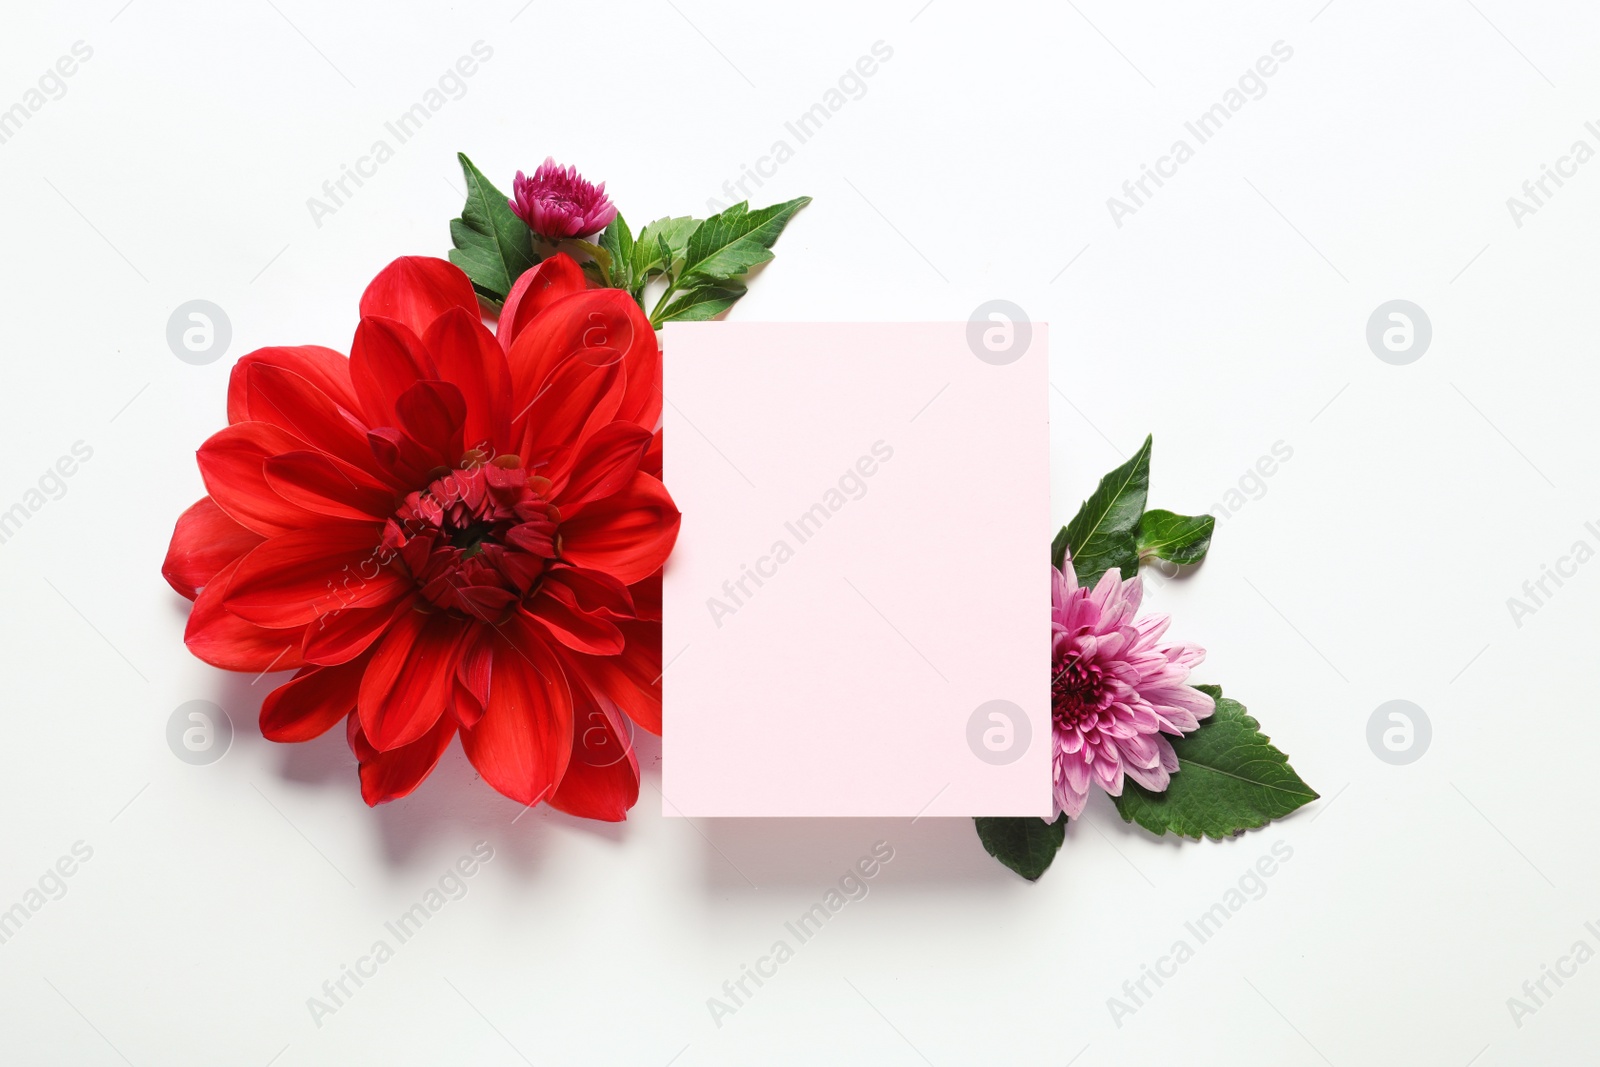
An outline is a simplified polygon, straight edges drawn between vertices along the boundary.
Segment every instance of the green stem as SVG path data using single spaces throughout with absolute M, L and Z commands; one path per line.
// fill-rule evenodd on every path
M 669 300 L 679 288 L 677 278 L 671 278 L 667 288 L 657 302 L 655 308 L 650 312 L 649 317 L 652 327 L 659 330 L 663 324 L 659 317 L 666 307 Z

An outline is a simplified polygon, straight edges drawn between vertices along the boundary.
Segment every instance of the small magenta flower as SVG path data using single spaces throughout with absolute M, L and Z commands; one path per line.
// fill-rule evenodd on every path
M 605 228 L 618 212 L 606 195 L 603 181 L 597 186 L 584 179 L 574 167 L 561 167 L 549 156 L 530 178 L 517 171 L 509 206 L 536 234 L 551 240 L 590 236 Z
M 1123 582 L 1117 569 L 1108 570 L 1092 590 L 1079 587 L 1070 559 L 1062 571 L 1053 571 L 1052 604 L 1053 633 L 1052 682 L 1054 795 L 1057 808 L 1075 819 L 1082 813 L 1092 781 L 1113 796 L 1120 796 L 1126 777 L 1153 791 L 1164 791 L 1179 767 L 1175 752 L 1163 733 L 1178 736 L 1195 730 L 1215 710 L 1212 698 L 1185 683 L 1190 670 L 1204 658 L 1204 650 L 1194 644 L 1173 644 L 1161 641 L 1170 621 L 1164 614 L 1134 618 L 1142 597 L 1142 582 L 1137 576 Z

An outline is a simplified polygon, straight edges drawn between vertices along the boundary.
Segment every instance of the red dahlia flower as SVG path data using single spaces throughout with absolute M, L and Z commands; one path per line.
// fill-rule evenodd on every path
M 484 779 L 509 798 L 598 819 L 621 820 L 638 797 L 638 770 L 626 720 L 660 733 L 660 570 L 676 539 L 680 516 L 661 482 L 660 351 L 650 324 L 623 290 L 585 290 L 580 268 L 558 255 L 522 275 L 508 298 L 495 336 L 485 328 L 467 275 L 443 260 L 408 256 L 392 263 L 366 288 L 350 358 L 322 347 L 262 348 L 243 357 L 231 372 L 227 406 L 230 425 L 201 445 L 197 459 L 208 494 L 179 518 L 162 573 L 177 591 L 195 601 L 184 639 L 194 655 L 220 668 L 252 672 L 299 668 L 262 703 L 263 735 L 282 742 L 308 741 L 345 719 L 365 801 L 372 805 L 407 795 L 431 772 L 454 735 Z

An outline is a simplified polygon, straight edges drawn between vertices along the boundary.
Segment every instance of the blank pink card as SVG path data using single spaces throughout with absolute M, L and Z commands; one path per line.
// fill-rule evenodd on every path
M 664 576 L 664 813 L 693 816 L 1050 816 L 1048 335 L 1044 325 L 1012 320 L 1002 310 L 972 323 L 884 324 L 670 323 L 664 332 L 665 481 L 683 514 L 681 532 Z

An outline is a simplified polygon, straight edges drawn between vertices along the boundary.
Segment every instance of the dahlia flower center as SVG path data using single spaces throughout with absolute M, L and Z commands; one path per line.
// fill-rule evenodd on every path
M 463 559 L 470 559 L 481 551 L 486 539 L 491 537 L 495 529 L 494 523 L 486 522 L 471 522 L 466 527 L 447 531 L 450 544 L 461 552 Z
M 386 525 L 383 544 L 412 575 L 422 596 L 437 607 L 476 619 L 498 620 L 535 589 L 549 562 L 558 556 L 558 512 L 544 494 L 551 488 L 547 479 L 527 474 L 515 456 L 502 456 L 489 463 L 470 453 L 461 469 L 440 473 L 426 488 L 409 494 Z
M 1058 657 L 1055 662 L 1052 685 L 1052 711 L 1056 730 L 1075 730 L 1093 725 L 1110 700 L 1110 693 L 1101 668 L 1075 652 L 1069 652 Z

